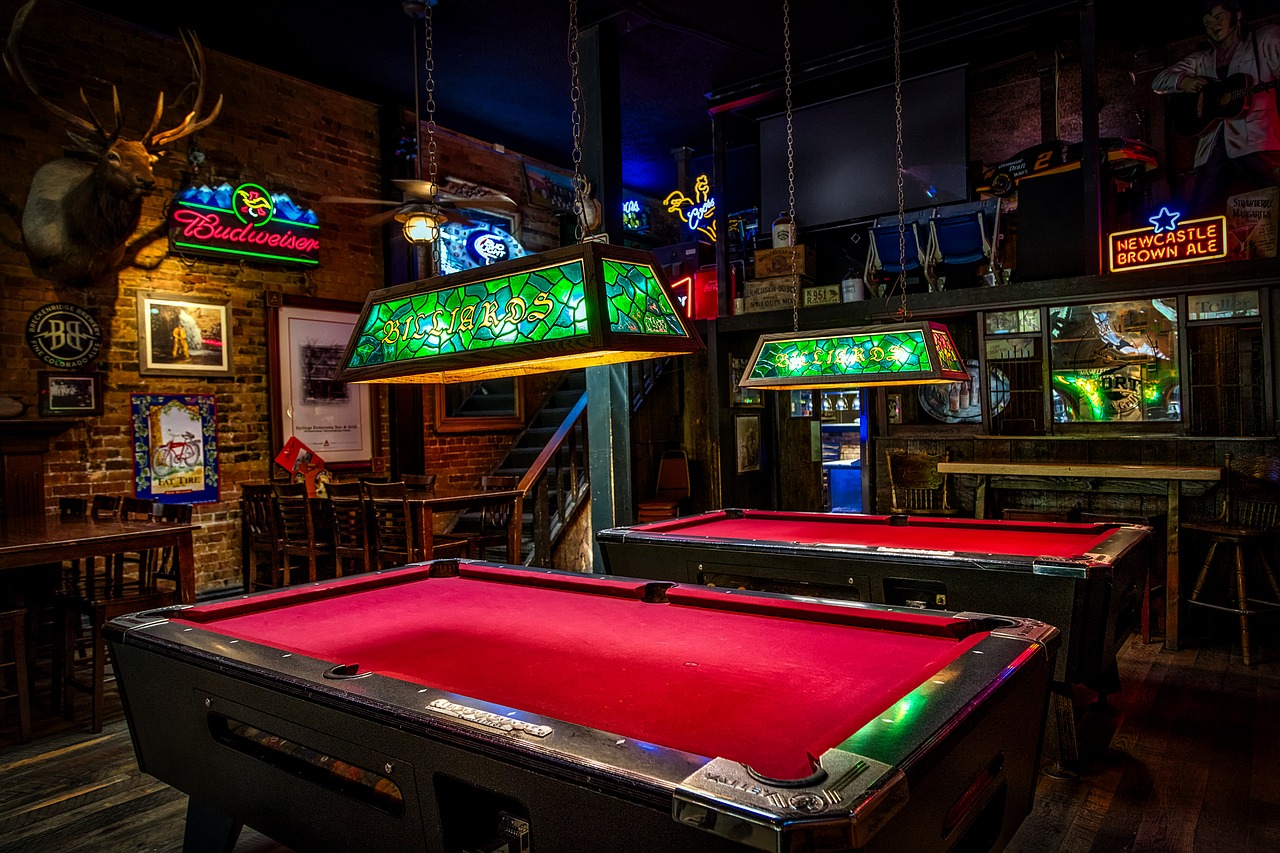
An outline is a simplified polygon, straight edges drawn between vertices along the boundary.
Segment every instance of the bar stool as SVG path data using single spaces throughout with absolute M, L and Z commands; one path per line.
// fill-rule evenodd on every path
M 333 521 L 333 541 L 337 572 L 340 576 L 347 573 L 371 571 L 375 567 L 368 512 L 361 483 L 330 483 L 327 488 Z
M 279 534 L 272 488 L 270 484 L 245 483 L 241 488 L 243 582 L 245 592 L 251 592 L 264 588 L 275 588 L 285 585 L 283 551 Z
M 322 563 L 326 569 L 333 558 L 333 545 L 327 511 L 327 500 L 313 499 L 308 496 L 305 484 L 277 484 L 273 486 L 284 567 L 284 585 L 294 582 L 292 575 L 294 559 L 299 558 L 305 561 L 306 571 L 305 582 L 317 581 Z
M 31 734 L 30 706 L 25 633 L 26 629 L 26 610 L 22 608 L 0 611 L 0 673 L 12 672 L 14 684 L 12 691 L 3 685 L 3 679 L 0 679 L 0 701 L 17 700 L 20 743 L 29 742 Z M 2 651 L 6 645 L 9 651 Z
M 1264 551 L 1280 533 L 1280 458 L 1262 457 L 1245 460 L 1233 468 L 1230 453 L 1224 459 L 1224 485 L 1222 509 L 1217 518 L 1210 521 L 1182 521 L 1181 529 L 1201 534 L 1209 540 L 1208 551 L 1188 601 L 1189 605 L 1238 614 L 1243 663 L 1251 666 L 1250 619 L 1255 616 L 1280 614 L 1280 583 Z M 1228 600 L 1235 606 L 1202 600 L 1219 545 L 1230 545 L 1234 553 L 1234 565 L 1227 585 L 1232 594 Z M 1249 564 L 1246 558 L 1246 549 L 1252 549 L 1275 598 L 1274 602 L 1249 597 L 1247 582 Z

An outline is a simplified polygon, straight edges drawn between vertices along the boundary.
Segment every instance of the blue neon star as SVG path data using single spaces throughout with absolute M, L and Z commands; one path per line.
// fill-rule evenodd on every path
M 1160 233 L 1164 231 L 1174 231 L 1176 228 L 1182 213 L 1170 211 L 1167 207 L 1162 207 L 1159 213 L 1149 218 L 1149 222 L 1154 226 L 1154 233 Z

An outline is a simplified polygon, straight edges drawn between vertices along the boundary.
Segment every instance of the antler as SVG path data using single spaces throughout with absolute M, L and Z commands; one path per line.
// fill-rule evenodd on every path
M 91 122 L 63 108 L 49 100 L 43 95 L 22 62 L 18 50 L 18 41 L 27 18 L 37 0 L 30 0 L 16 14 L 13 26 L 6 43 L 3 59 L 6 67 L 15 79 L 25 85 L 39 103 L 56 116 L 82 132 L 99 136 L 105 141 L 114 139 L 114 135 L 107 133 L 90 108 Z M 113 87 L 117 125 L 115 135 L 119 133 L 119 103 Z M 81 97 L 87 107 L 87 100 L 81 90 Z
M 212 123 L 218 116 L 223 104 L 223 98 L 221 94 L 209 115 L 203 118 L 198 117 L 203 104 L 205 77 L 205 60 L 197 35 L 183 32 L 183 41 L 193 65 L 194 83 L 197 87 L 192 109 L 178 126 L 167 131 L 153 133 L 163 109 L 163 93 L 161 93 L 151 125 L 142 141 L 148 148 L 162 148 L 182 138 L 197 132 Z

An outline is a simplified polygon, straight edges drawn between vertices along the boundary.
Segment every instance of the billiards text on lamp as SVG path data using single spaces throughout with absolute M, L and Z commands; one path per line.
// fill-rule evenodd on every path
M 854 329 L 833 329 L 810 332 L 773 333 L 760 336 L 739 382 L 740 387 L 776 390 L 797 390 L 962 382 L 970 379 L 948 330 L 942 324 L 925 321 Z
M 700 337 L 678 309 L 662 271 L 650 253 L 597 242 L 590 242 L 376 291 L 368 296 L 345 352 L 336 379 L 347 382 L 452 384 L 692 353 L 703 349 Z

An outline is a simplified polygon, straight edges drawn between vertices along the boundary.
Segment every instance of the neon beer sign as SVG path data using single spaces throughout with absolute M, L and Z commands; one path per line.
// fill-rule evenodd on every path
M 1227 251 L 1226 242 L 1226 218 L 1222 216 L 1182 221 L 1180 213 L 1162 207 L 1160 212 L 1150 218 L 1152 227 L 1119 232 L 1109 235 L 1110 272 L 1119 272 L 1162 267 L 1225 258 Z
M 693 199 L 678 189 L 672 192 L 665 198 L 663 203 L 669 212 L 674 212 L 686 223 L 690 230 L 702 233 L 714 242 L 716 238 L 715 209 L 715 198 L 710 195 L 710 186 L 708 176 L 704 174 L 695 179 Z
M 266 262 L 311 266 L 319 265 L 319 223 L 313 211 L 300 208 L 285 194 L 271 193 L 258 184 L 246 183 L 233 187 L 224 183 L 215 189 L 205 186 L 187 188 L 177 196 L 170 219 L 170 246 L 175 252 L 221 258 L 241 258 Z

